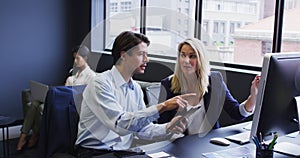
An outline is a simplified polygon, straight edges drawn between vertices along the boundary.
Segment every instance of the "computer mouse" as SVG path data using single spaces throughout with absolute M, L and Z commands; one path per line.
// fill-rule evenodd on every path
M 230 145 L 231 142 L 228 140 L 224 138 L 220 137 L 215 137 L 210 139 L 210 143 L 211 143 L 219 145 L 226 146 Z

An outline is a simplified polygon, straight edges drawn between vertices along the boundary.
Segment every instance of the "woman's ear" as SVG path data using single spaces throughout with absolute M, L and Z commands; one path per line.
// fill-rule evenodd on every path
M 88 60 L 88 57 L 86 56 L 85 55 L 84 59 L 87 63 Z

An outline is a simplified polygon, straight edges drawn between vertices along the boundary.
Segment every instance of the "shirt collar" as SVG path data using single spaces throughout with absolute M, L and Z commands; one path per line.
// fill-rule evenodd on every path
M 77 74 L 75 75 L 78 79 L 79 76 L 82 76 L 88 74 L 88 70 L 91 68 L 87 65 L 79 74 L 79 71 L 75 73 Z
M 81 74 L 87 74 L 89 69 L 91 68 L 87 65 L 82 71 Z
M 111 70 L 112 74 L 112 76 L 118 87 L 127 86 L 132 90 L 134 90 L 134 87 L 133 80 L 131 77 L 128 83 L 125 81 L 121 74 L 115 66 L 113 66 Z
M 128 87 L 132 90 L 134 90 L 134 85 L 132 81 L 132 78 L 131 78 L 128 83 Z

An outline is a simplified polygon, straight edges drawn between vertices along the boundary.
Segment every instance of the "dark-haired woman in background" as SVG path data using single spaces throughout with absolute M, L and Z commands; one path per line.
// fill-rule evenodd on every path
M 87 84 L 88 80 L 89 80 L 95 76 L 95 72 L 89 67 L 87 60 L 88 60 L 89 50 L 86 46 L 78 46 L 73 50 L 74 64 L 75 68 L 73 70 L 73 75 L 67 78 L 65 85 L 68 86 L 82 85 Z
M 27 137 L 31 130 L 32 130 L 32 135 L 28 142 L 27 147 L 30 148 L 34 147 L 38 141 L 40 128 L 41 126 L 42 115 L 43 113 L 44 103 L 36 100 L 32 100 L 32 101 L 27 104 L 29 105 L 23 105 L 29 108 L 26 110 L 20 136 L 19 139 L 16 150 L 21 151 L 26 143 L 27 141 Z M 77 46 L 72 49 L 72 53 L 74 58 L 74 64 L 73 75 L 67 78 L 65 85 L 68 86 L 84 85 L 87 84 L 88 80 L 95 76 L 95 71 L 91 70 L 87 62 L 89 53 L 90 53 L 89 49 L 85 46 L 84 45 L 81 45 Z

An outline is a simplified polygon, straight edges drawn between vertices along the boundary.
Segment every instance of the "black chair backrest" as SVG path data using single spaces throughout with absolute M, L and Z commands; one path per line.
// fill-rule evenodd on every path
M 111 69 L 111 68 L 113 65 L 113 59 L 112 55 L 106 54 L 101 54 L 101 55 L 96 68 L 96 72 L 100 73 L 105 71 Z
M 168 67 L 169 66 L 163 64 L 159 62 L 151 62 L 147 63 L 147 66 L 144 74 L 137 74 L 133 76 L 133 79 L 142 81 L 153 82 L 159 82 L 163 79 L 174 73 L 173 72 L 172 69 Z

